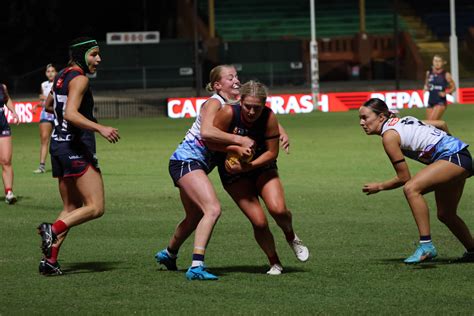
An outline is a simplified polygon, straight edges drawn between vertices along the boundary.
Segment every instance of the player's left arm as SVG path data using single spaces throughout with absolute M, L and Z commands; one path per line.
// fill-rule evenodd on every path
M 394 168 L 396 172 L 396 176 L 393 178 L 383 182 L 368 183 L 364 185 L 362 191 L 368 195 L 377 193 L 383 190 L 392 190 L 404 185 L 411 177 L 409 170 L 408 165 L 400 148 L 400 136 L 396 131 L 390 130 L 385 132 L 382 138 L 384 149 Z
M 280 123 L 278 123 L 279 132 L 280 136 L 280 145 L 283 150 L 287 153 L 285 154 L 289 154 L 289 150 L 290 142 L 289 137 L 286 131 Z
M 86 76 L 81 75 L 74 78 L 70 81 L 68 95 L 64 117 L 68 122 L 79 128 L 97 132 L 111 143 L 116 143 L 120 138 L 118 131 L 118 129 L 112 127 L 99 124 L 87 118 L 79 112 L 82 100 L 88 88 L 89 80 Z
M 20 121 L 15 109 L 15 105 L 14 107 L 11 97 L 9 95 L 7 87 L 4 84 L 3 86 L 4 90 L 6 99 L 7 100 L 5 103 L 6 107 L 9 109 L 13 116 L 13 122 L 15 122 L 17 126 L 18 125 L 20 124 Z
M 441 97 L 445 97 L 448 93 L 449 94 L 453 93 L 456 89 L 456 87 L 453 79 L 451 74 L 448 72 L 446 72 L 446 79 L 448 83 L 448 87 L 443 91 L 440 91 L 439 94 Z
M 267 127 L 265 132 L 266 144 L 267 150 L 254 160 L 250 162 L 242 165 L 243 171 L 247 171 L 255 169 L 264 166 L 273 161 L 278 157 L 279 151 L 279 141 L 280 137 L 279 130 L 279 125 L 276 115 L 271 111 L 267 123 Z
M 422 122 L 433 126 L 446 132 L 449 133 L 448 127 L 446 122 L 442 120 L 423 120 Z

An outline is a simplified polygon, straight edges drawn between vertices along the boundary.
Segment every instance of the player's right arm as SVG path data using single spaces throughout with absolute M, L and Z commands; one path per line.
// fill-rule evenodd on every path
M 52 90 L 48 96 L 45 101 L 44 107 L 46 112 L 54 114 L 54 98 Z
M 214 120 L 217 114 L 221 109 L 221 104 L 218 100 L 210 98 L 202 107 L 200 112 L 201 118 L 201 131 L 200 129 L 201 136 L 204 142 L 209 143 L 221 144 L 228 145 L 237 145 L 245 147 L 253 147 L 255 143 L 253 140 L 248 137 L 244 137 L 225 132 L 214 125 Z
M 429 91 L 428 85 L 428 81 L 430 72 L 428 70 L 425 75 L 425 81 L 423 90 L 425 91 Z
M 94 122 L 88 119 L 79 112 L 79 110 L 83 97 L 87 90 L 89 82 L 89 79 L 85 76 L 80 75 L 72 79 L 69 84 L 69 89 L 66 108 L 64 115 L 64 118 L 69 122 L 77 127 L 100 133 L 105 138 L 110 142 L 113 143 L 117 142 L 120 138 L 118 130 L 112 127 L 104 126 Z
M 393 178 L 383 182 L 368 183 L 364 185 L 362 191 L 368 195 L 377 193 L 383 190 L 392 190 L 404 185 L 411 177 L 409 170 L 408 165 L 400 148 L 400 136 L 396 131 L 390 130 L 383 134 L 382 140 L 384 149 L 392 164 L 396 172 L 396 176 Z
M 253 154 L 251 147 L 247 147 L 236 145 L 227 145 L 220 143 L 210 141 L 206 141 L 206 146 L 210 149 L 214 151 L 218 151 L 222 152 L 233 153 L 241 157 L 248 157 Z M 231 106 L 225 106 L 216 113 L 213 122 L 213 126 L 226 134 L 229 134 L 224 132 L 228 130 L 233 116 L 233 111 Z M 233 135 L 232 133 L 228 135 Z

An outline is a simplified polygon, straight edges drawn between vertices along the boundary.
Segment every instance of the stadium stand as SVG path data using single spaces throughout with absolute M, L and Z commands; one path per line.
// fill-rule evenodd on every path
M 421 1 L 417 0 L 408 0 L 407 2 L 415 9 L 416 13 L 426 24 L 439 39 L 447 39 L 450 34 L 450 12 L 449 1 L 443 0 L 432 0 L 428 1 L 424 0 Z M 456 31 L 458 39 L 464 39 L 467 35 L 469 27 L 474 25 L 474 2 L 471 0 L 456 0 L 455 4 L 456 14 Z
M 308 38 L 310 34 L 309 2 L 305 0 L 288 1 L 284 0 L 264 0 L 256 2 L 252 0 L 245 0 L 236 2 L 229 0 L 216 1 L 216 28 L 218 35 L 226 41 L 238 40 L 261 39 Z M 335 0 L 330 2 L 316 2 L 316 28 L 318 37 L 329 37 L 353 35 L 359 31 L 359 10 L 357 2 Z M 368 33 L 375 34 L 393 34 L 393 10 L 383 2 L 372 0 L 367 0 L 366 27 Z M 404 29 L 406 25 L 402 23 L 399 28 Z

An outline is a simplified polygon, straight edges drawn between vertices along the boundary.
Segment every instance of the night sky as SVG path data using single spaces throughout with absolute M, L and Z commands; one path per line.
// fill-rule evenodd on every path
M 80 36 L 89 36 L 101 41 L 105 40 L 107 32 L 114 32 L 153 31 L 158 30 L 162 39 L 175 37 L 175 1 L 159 0 L 109 1 L 98 0 L 92 1 L 46 0 L 41 1 L 33 0 L 19 0 L 11 1 L 1 0 L 0 4 L 2 15 L 0 22 L 0 27 L 2 39 L 0 43 L 0 81 L 11 85 L 15 79 L 29 77 L 28 73 L 37 71 L 51 62 L 64 66 L 68 59 L 68 43 L 73 39 Z

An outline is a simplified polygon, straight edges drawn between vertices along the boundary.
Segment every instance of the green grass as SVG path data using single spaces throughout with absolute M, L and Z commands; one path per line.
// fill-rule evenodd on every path
M 254 240 L 250 224 L 221 188 L 216 174 L 211 174 L 222 203 L 223 214 L 215 230 L 207 252 L 207 264 L 221 279 L 216 282 L 187 282 L 183 274 L 190 262 L 192 238 L 186 242 L 180 252 L 179 272 L 160 271 L 154 260 L 154 253 L 165 246 L 175 227 L 184 214 L 178 195 L 167 172 L 168 159 L 190 125 L 192 120 L 172 120 L 164 118 L 134 119 L 102 122 L 120 128 L 122 140 L 113 146 L 98 138 L 98 153 L 106 187 L 106 214 L 101 219 L 73 228 L 59 256 L 65 276 L 47 278 L 40 276 L 37 270 L 40 257 L 39 240 L 35 228 L 41 221 L 53 221 L 61 207 L 56 181 L 49 174 L 33 175 L 38 159 L 37 125 L 13 127 L 14 147 L 15 192 L 22 197 L 15 206 L 0 205 L 0 237 L 2 241 L 0 259 L 0 314 L 155 314 L 375 314 L 408 314 L 423 313 L 472 315 L 474 308 L 474 264 L 449 264 L 449 260 L 461 255 L 464 249 L 445 227 L 436 220 L 433 194 L 427 195 L 432 217 L 432 235 L 440 253 L 436 262 L 415 266 L 404 266 L 402 259 L 413 252 L 418 235 L 410 211 L 400 189 L 367 196 L 360 192 L 364 182 L 382 180 L 393 176 L 394 172 L 383 151 L 379 136 L 366 137 L 358 125 L 357 111 L 345 113 L 315 113 L 299 116 L 278 116 L 291 138 L 291 155 L 281 153 L 279 159 L 280 174 L 285 187 L 287 203 L 293 213 L 296 232 L 310 248 L 311 256 L 307 263 L 297 262 L 272 219 L 270 223 L 285 270 L 283 275 L 275 277 L 265 275 L 267 260 Z M 445 116 L 452 133 L 469 143 L 474 144 L 473 124 L 474 105 L 456 105 L 449 108 Z M 474 182 L 469 179 L 458 211 L 474 231 Z M 424 110 L 404 110 L 402 114 L 424 117 Z M 423 166 L 410 161 L 412 174 Z

